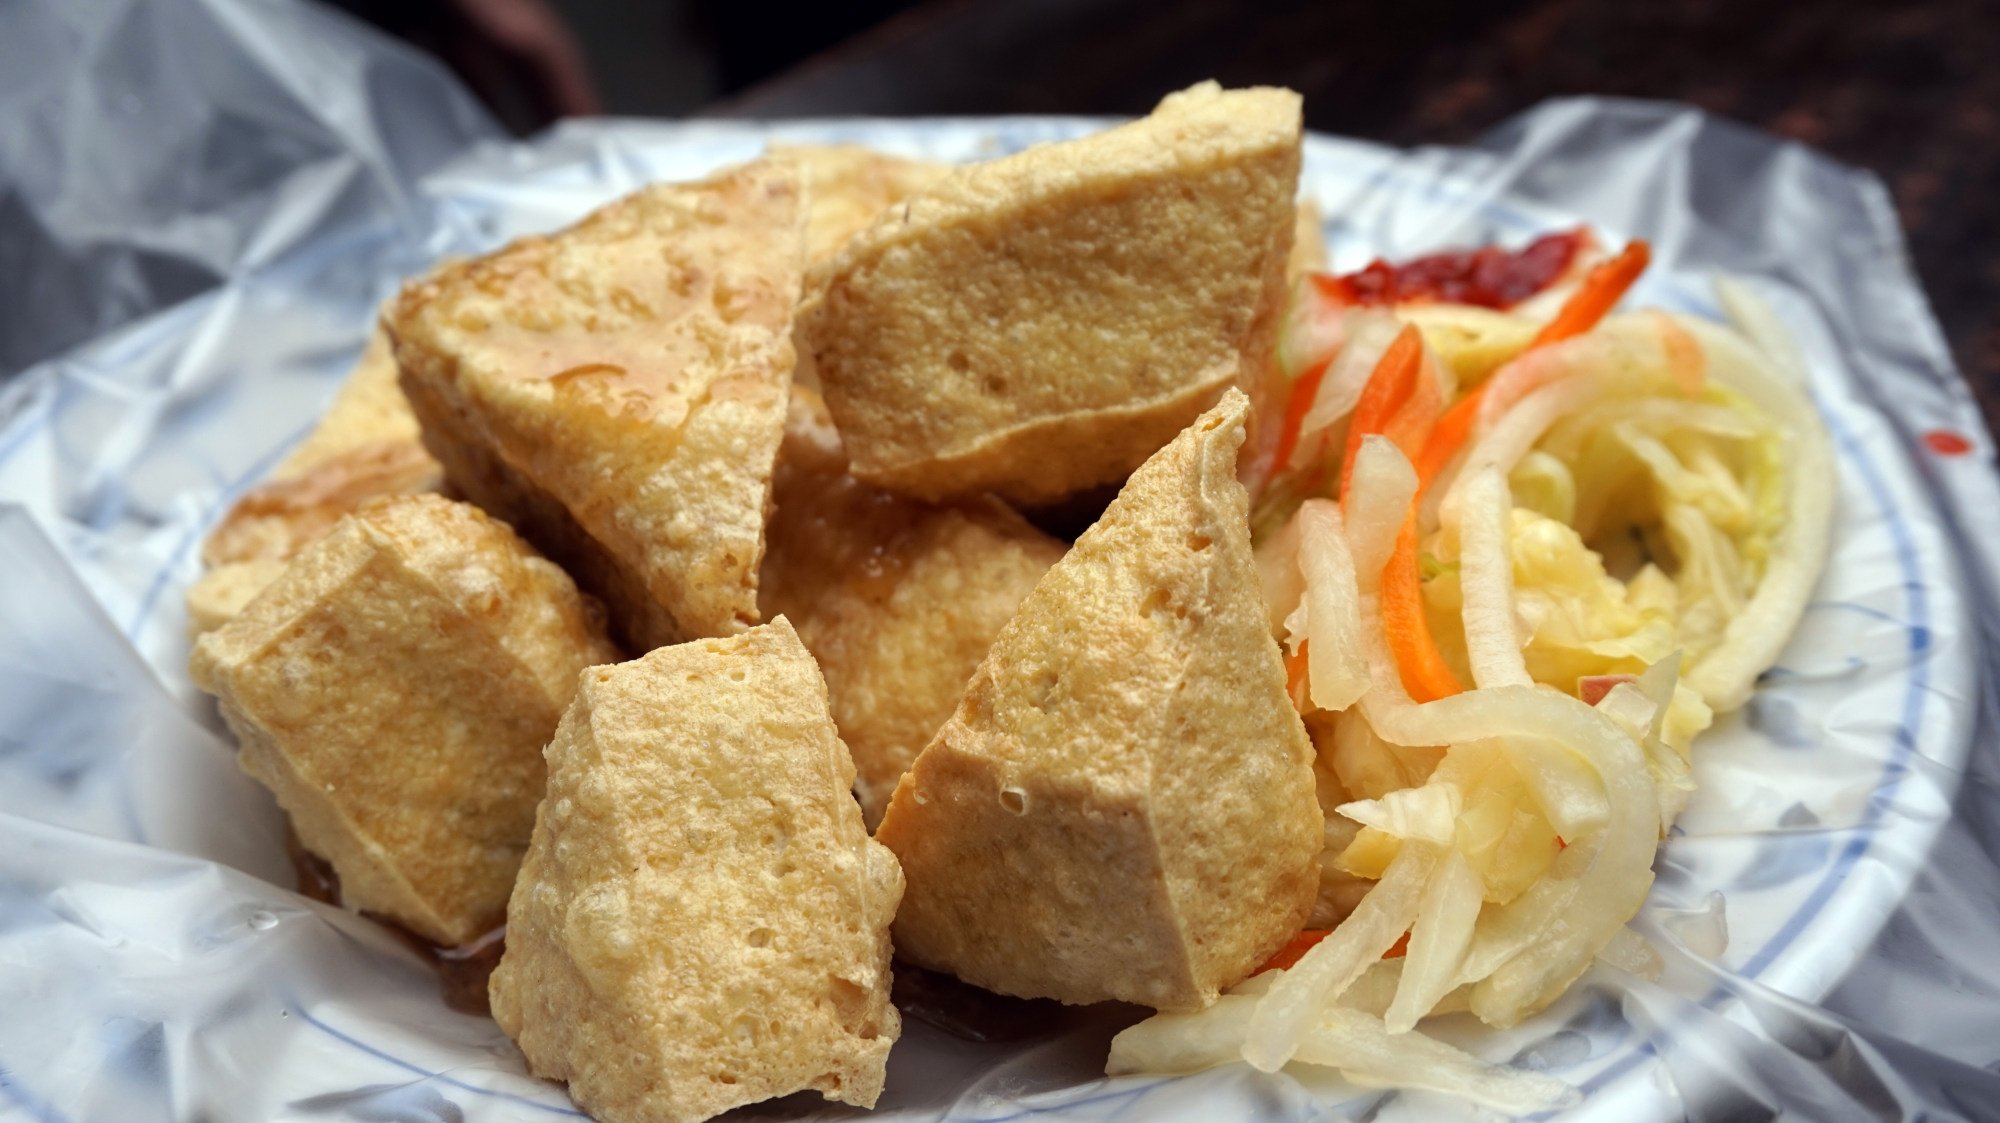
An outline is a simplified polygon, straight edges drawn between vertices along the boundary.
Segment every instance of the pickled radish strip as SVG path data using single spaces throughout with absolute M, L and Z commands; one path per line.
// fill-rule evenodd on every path
M 1458 513 L 1461 571 L 1462 615 L 1468 659 L 1476 686 L 1527 685 L 1531 683 L 1515 619 L 1512 562 L 1510 551 L 1512 502 L 1506 481 L 1495 468 L 1485 469 L 1468 481 Z
M 1484 882 L 1462 854 L 1453 849 L 1446 854 L 1425 890 L 1411 931 L 1399 988 L 1383 1019 L 1388 1032 L 1397 1034 L 1409 1032 L 1444 996 L 1458 985 L 1456 974 L 1471 943 L 1482 908 Z
M 1382 575 L 1419 484 L 1408 459 L 1391 441 L 1378 435 L 1364 439 L 1354 465 L 1348 501 L 1343 506 L 1348 540 L 1356 571 L 1358 588 L 1365 595 L 1379 591 Z
M 1332 1007 L 1320 1011 L 1302 1034 L 1296 1058 L 1301 1063 L 1337 1069 L 1352 1082 L 1373 1086 L 1418 1088 L 1451 1094 L 1499 1111 L 1517 1114 L 1573 1105 L 1580 1095 L 1570 1086 L 1548 1075 L 1488 1064 L 1449 1045 L 1417 1033 L 1391 1034 L 1380 1018 L 1358 1009 Z M 1238 1060 L 1260 1001 L 1258 994 L 1226 994 L 1204 1011 L 1181 1014 L 1157 1014 L 1119 1033 L 1112 1041 L 1106 1067 L 1107 1075 L 1193 1072 Z
M 1300 528 L 1299 566 L 1305 581 L 1306 633 L 1308 640 L 1307 681 L 1312 704 L 1321 710 L 1340 711 L 1352 705 L 1370 683 L 1360 633 L 1359 594 L 1354 560 L 1348 545 L 1338 506 L 1329 500 L 1316 499 L 1303 504 L 1296 519 Z
M 1406 845 L 1353 913 L 1331 935 L 1314 946 L 1258 999 L 1241 1057 L 1260 1071 L 1274 1072 L 1290 1061 L 1316 1020 L 1362 972 L 1385 953 L 1406 932 L 1415 917 L 1425 883 L 1437 861 L 1438 847 Z

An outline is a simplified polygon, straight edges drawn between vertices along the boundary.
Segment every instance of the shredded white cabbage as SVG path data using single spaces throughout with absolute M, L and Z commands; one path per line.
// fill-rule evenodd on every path
M 1468 441 L 1425 490 L 1405 453 L 1378 434 L 1360 441 L 1344 509 L 1310 497 L 1258 553 L 1279 636 L 1305 648 L 1323 804 L 1329 813 L 1327 876 L 1365 890 L 1350 915 L 1287 969 L 1259 973 L 1203 1013 L 1156 1016 L 1117 1037 L 1110 1071 L 1177 1071 L 1240 1059 L 1269 1072 L 1289 1062 L 1332 1065 L 1357 1082 L 1440 1089 L 1512 1111 L 1553 1105 L 1567 1090 L 1546 1078 L 1490 1067 L 1421 1034 L 1424 1017 L 1464 1009 L 1495 1026 L 1512 1026 L 1553 1000 L 1596 961 L 1649 977 L 1659 971 L 1659 956 L 1627 927 L 1651 886 L 1654 849 L 1691 793 L 1691 744 L 1717 711 L 1740 705 L 1795 625 L 1825 559 L 1834 477 L 1830 447 L 1778 322 L 1747 288 L 1724 286 L 1724 303 L 1757 343 L 1717 325 L 1652 312 L 1610 317 L 1589 333 L 1531 350 L 1534 320 L 1449 306 L 1344 314 L 1336 330 L 1301 335 L 1332 362 L 1306 427 L 1325 434 L 1344 423 L 1399 322 L 1417 322 L 1460 379 L 1488 378 Z M 1473 687 L 1422 705 L 1408 695 L 1394 653 L 1414 641 L 1385 632 L 1383 571 L 1414 501 L 1418 503 L 1423 609 L 1441 658 Z

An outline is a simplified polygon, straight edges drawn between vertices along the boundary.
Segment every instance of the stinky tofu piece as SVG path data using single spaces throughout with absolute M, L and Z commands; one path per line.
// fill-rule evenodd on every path
M 508 527 L 470 506 L 427 495 L 371 501 L 305 550 L 239 616 L 197 641 L 190 663 L 194 682 L 214 696 L 241 744 L 244 769 L 276 794 L 306 848 L 332 864 L 347 907 L 385 917 L 440 945 L 466 944 L 501 923 L 544 786 L 542 752 L 585 668 L 617 658 L 604 636 L 601 613 L 556 566 L 533 553 Z
M 1200 1008 L 1255 969 L 1299 930 L 1315 900 L 1323 839 L 1310 742 L 1286 694 L 1281 655 L 1268 627 L 1249 539 L 1247 494 L 1234 475 L 1249 402 L 1234 390 L 1132 476 L 1101 518 L 1043 578 L 993 645 L 953 715 L 902 780 L 876 835 L 901 861 L 909 885 L 894 931 L 900 957 L 1002 993 L 1082 1003 L 1116 999 L 1173 1011 Z
M 795 386 L 793 414 L 780 455 L 759 597 L 766 616 L 787 615 L 825 674 L 834 719 L 857 767 L 856 794 L 872 829 L 904 772 L 953 711 L 969 678 L 1015 610 L 1066 547 L 990 496 L 938 507 L 881 491 L 848 476 L 837 438 L 811 390 Z
M 493 1014 L 540 1076 L 565 1081 L 578 1104 L 602 1123 L 690 1123 L 741 1105 L 809 1088 L 837 1101 L 872 1107 L 883 1085 L 885 1060 L 901 1026 L 890 996 L 890 924 L 904 885 L 893 854 L 869 838 L 850 792 L 855 770 L 830 717 L 822 676 L 783 617 L 739 635 L 658 649 L 638 660 L 587 672 L 549 747 L 549 788 L 508 913 L 507 946 L 489 987 Z
M 807 258 L 810 265 L 826 261 L 887 208 L 934 184 L 950 170 L 950 165 L 895 156 L 858 145 L 773 144 L 769 155 L 792 160 L 801 168 L 807 185 Z
M 881 216 L 810 277 L 797 336 L 815 370 L 860 479 L 928 501 L 991 490 L 1016 503 L 1041 506 L 1093 485 L 1117 483 L 1234 384 L 1253 385 L 1269 363 L 1294 229 L 1301 137 L 1300 98 L 1293 92 L 1268 88 L 1228 91 L 1208 83 L 1168 97 L 1148 118 L 1106 132 L 963 167 Z
M 757 622 L 756 584 L 770 484 L 794 363 L 790 324 L 803 266 L 805 220 L 797 172 L 784 161 L 759 160 L 700 181 L 649 186 L 550 236 L 525 238 L 482 258 L 452 264 L 405 288 L 386 316 L 406 392 L 423 426 L 424 440 L 461 494 L 506 520 L 607 603 L 615 635 L 634 649 L 741 630 Z
M 397 385 L 397 372 L 387 337 L 374 331 L 362 357 L 311 434 L 272 473 L 268 480 L 241 496 L 203 545 L 204 572 L 185 595 L 190 629 L 195 636 L 226 623 L 278 575 L 297 553 L 326 534 L 340 519 L 374 497 L 434 492 L 442 486 L 442 468 L 422 449 L 417 422 Z

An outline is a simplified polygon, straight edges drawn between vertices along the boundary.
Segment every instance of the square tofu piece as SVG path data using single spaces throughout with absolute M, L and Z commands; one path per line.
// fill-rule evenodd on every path
M 894 930 L 899 956 L 1002 993 L 1080 1003 L 1117 999 L 1167 1010 L 1197 1009 L 1243 978 L 1298 931 L 1316 897 L 1322 830 L 1308 737 L 1286 694 L 1281 656 L 1270 631 L 1249 541 L 1246 494 L 1235 473 L 1248 399 L 1235 390 L 1135 473 L 1100 519 L 1034 589 L 974 675 L 959 706 L 898 786 L 877 835 L 901 860 L 909 886 Z
M 1277 88 L 1224 91 L 1211 82 L 1169 97 L 1148 118 L 1098 134 L 959 169 L 885 213 L 811 277 L 797 335 L 819 378 L 859 479 L 928 500 L 990 490 L 1019 503 L 1039 506 L 1093 485 L 1116 484 L 1234 384 L 1254 385 L 1269 361 L 1294 229 L 1302 127 L 1299 95 Z
M 903 888 L 895 858 L 867 835 L 852 795 L 853 764 L 832 723 L 819 670 L 783 617 L 741 635 L 659 649 L 640 659 L 587 673 L 548 750 L 549 786 L 509 911 L 506 950 L 489 986 L 493 1014 L 540 1076 L 565 1081 L 578 1104 L 603 1123 L 690 1123 L 742 1105 L 811 1088 L 829 1099 L 871 1107 L 881 1090 L 887 1053 L 900 1032 L 899 1012 L 890 1003 L 890 924 Z
M 756 583 L 773 462 L 781 436 L 795 355 L 789 336 L 803 265 L 805 217 L 797 171 L 787 162 L 763 159 L 698 182 L 649 186 L 550 236 L 525 238 L 483 258 L 455 263 L 407 287 L 386 315 L 406 393 L 423 425 L 424 439 L 461 493 L 506 520 L 606 602 L 616 635 L 634 649 L 740 630 L 757 622 Z
M 902 774 L 954 710 L 966 683 L 1018 606 L 1066 547 L 990 496 L 938 507 L 882 491 L 848 476 L 837 438 L 813 391 L 795 386 L 793 415 L 780 456 L 760 592 L 765 615 L 786 614 L 825 674 L 835 723 L 854 758 L 858 777 L 855 791 L 869 827 L 877 824 Z
M 617 658 L 602 632 L 601 610 L 581 596 L 565 574 L 480 510 L 432 495 L 371 502 L 305 551 L 235 619 L 199 639 L 190 662 L 194 681 L 213 695 L 241 743 L 244 769 L 275 793 L 306 848 L 332 864 L 348 907 L 387 918 L 440 945 L 466 944 L 501 923 L 544 786 L 543 750 L 584 668 Z
M 420 444 L 418 424 L 397 384 L 397 370 L 386 335 L 374 331 L 362 357 L 309 437 L 258 486 L 241 497 L 203 544 L 204 574 L 190 587 L 186 598 L 190 632 L 197 636 L 232 619 L 307 545 L 324 536 L 339 520 L 372 498 L 437 491 L 443 482 L 442 469 Z

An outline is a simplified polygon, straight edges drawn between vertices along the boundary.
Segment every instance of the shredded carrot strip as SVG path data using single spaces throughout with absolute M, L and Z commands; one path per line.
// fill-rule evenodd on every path
M 1415 325 L 1406 325 L 1385 351 L 1364 387 L 1353 413 L 1342 463 L 1340 501 L 1345 510 L 1354 465 L 1365 436 L 1383 433 L 1395 416 L 1416 392 L 1423 366 L 1423 345 L 1421 336 Z
M 1261 965 L 1253 974 L 1276 969 L 1289 971 L 1313 947 L 1332 933 L 1329 929 L 1305 929 Z M 1380 958 L 1386 960 L 1406 956 L 1409 935 L 1406 931 Z
M 1388 435 L 1408 456 L 1428 446 L 1442 403 L 1441 392 L 1425 367 L 1426 356 L 1421 335 L 1414 325 L 1406 325 L 1383 355 L 1369 379 L 1353 414 L 1342 469 L 1340 501 L 1346 509 L 1353 470 L 1363 440 L 1370 435 Z M 1383 571 L 1383 613 L 1387 637 L 1407 689 L 1422 702 L 1463 690 L 1444 661 L 1422 611 L 1420 578 L 1416 555 L 1414 502 L 1398 538 L 1398 545 Z
M 1317 397 L 1319 389 L 1331 362 L 1330 356 L 1305 371 L 1293 382 L 1283 417 L 1275 453 L 1266 478 L 1273 476 L 1284 470 L 1299 440 L 1304 419 Z
M 1382 573 L 1381 606 L 1385 635 L 1395 659 L 1403 685 L 1416 702 L 1429 702 L 1464 691 L 1439 650 L 1424 614 L 1417 550 L 1416 512 L 1414 503 L 1398 536 L 1394 550 Z
M 1594 267 L 1552 320 L 1546 324 L 1530 344 L 1530 349 L 1577 336 L 1589 331 L 1603 319 L 1644 271 L 1650 261 L 1650 245 L 1643 240 L 1632 240 L 1617 256 Z
M 1420 489 L 1426 489 L 1458 453 L 1468 440 L 1489 383 L 1482 383 L 1456 402 L 1442 414 L 1414 464 L 1417 473 Z
M 1257 973 L 1274 969 L 1289 970 L 1313 947 L 1332 932 L 1328 929 L 1307 929 L 1302 931 L 1258 968 Z
M 1583 334 L 1595 327 L 1625 294 L 1650 263 L 1650 247 L 1644 240 L 1633 240 L 1618 256 L 1597 265 L 1522 353 Z M 1492 381 L 1487 381 L 1463 396 L 1442 415 L 1420 454 L 1413 459 L 1421 488 L 1427 488 L 1466 444 Z M 1675 355 L 1676 340 L 1669 336 L 1666 344 L 1680 366 L 1690 362 L 1684 355 Z M 1693 361 L 1700 362 L 1698 346 Z
M 1413 463 L 1427 444 L 1444 408 L 1444 391 L 1429 358 L 1426 354 L 1419 360 L 1419 369 L 1409 396 L 1391 418 L 1383 425 L 1381 432 L 1400 448 Z
M 1287 693 L 1297 710 L 1303 715 L 1308 709 L 1308 694 L 1307 690 L 1309 659 L 1308 650 L 1309 640 L 1301 640 L 1296 652 L 1284 656 L 1284 663 L 1287 674 Z

